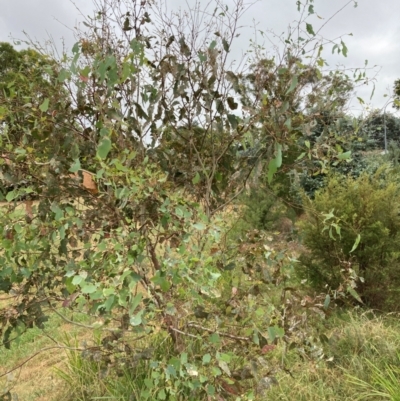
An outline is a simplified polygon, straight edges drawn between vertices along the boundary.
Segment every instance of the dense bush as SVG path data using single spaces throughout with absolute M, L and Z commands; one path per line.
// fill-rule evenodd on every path
M 384 132 L 386 127 L 387 142 L 393 141 L 399 144 L 400 142 L 400 119 L 391 113 L 390 112 L 388 107 L 385 115 L 378 110 L 372 111 L 370 115 L 367 116 L 360 131 L 360 135 L 365 139 L 366 150 L 371 150 L 376 149 L 383 150 L 385 146 L 384 139 Z
M 357 285 L 356 290 L 363 300 L 372 307 L 383 307 L 394 301 L 394 295 L 400 284 L 398 271 L 399 267 L 398 244 L 400 233 L 400 206 L 399 195 L 400 187 L 394 171 L 389 166 L 384 166 L 371 176 L 365 173 L 357 177 L 334 175 L 330 177 L 325 188 L 317 192 L 314 200 L 304 196 L 306 215 L 300 224 L 303 243 L 309 250 L 300 257 L 300 264 L 297 270 L 302 279 L 307 279 L 309 284 L 316 289 L 321 289 L 327 285 L 334 289 L 341 289 L 344 283 L 352 277 L 361 277 L 353 283 Z
M 240 218 L 235 226 L 237 232 L 245 233 L 248 230 L 252 230 L 279 231 L 279 223 L 281 219 L 287 217 L 294 218 L 294 211 L 289 208 L 273 191 L 274 190 L 264 187 L 260 187 L 243 196 L 239 200 L 240 204 L 242 205 Z

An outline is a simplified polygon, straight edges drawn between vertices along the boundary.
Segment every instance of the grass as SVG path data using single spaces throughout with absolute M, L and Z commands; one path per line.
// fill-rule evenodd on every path
M 357 400 L 362 400 L 376 398 L 393 401 L 400 401 L 400 366 L 385 364 L 384 370 L 381 369 L 368 360 L 366 362 L 372 369 L 371 381 L 363 381 L 356 377 L 349 376 L 349 381 L 361 389 Z M 400 365 L 400 354 L 398 354 L 398 361 Z
M 320 401 L 318 400 L 346 401 L 362 399 L 377 400 L 382 400 L 386 399 L 396 401 L 400 399 L 400 388 L 398 376 L 400 363 L 398 352 L 400 344 L 400 323 L 397 318 L 389 315 L 377 317 L 363 313 L 350 312 L 337 315 L 327 322 L 328 326 L 327 336 L 329 340 L 324 349 L 326 357 L 323 361 L 302 360 L 299 356 L 289 355 L 290 362 L 287 366 L 292 375 L 281 373 L 278 378 L 278 386 L 272 388 L 269 394 L 270 399 L 279 400 Z M 398 394 L 391 398 L 389 394 Z
M 400 386 L 399 382 L 400 370 L 400 323 L 396 315 L 378 315 L 360 310 L 343 312 L 338 310 L 322 324 L 315 325 L 313 332 L 306 335 L 317 337 L 323 333 L 328 339 L 323 345 L 324 358 L 318 360 L 303 356 L 295 350 L 285 351 L 279 347 L 269 361 L 277 381 L 266 393 L 256 400 L 313 401 L 326 400 L 330 401 L 381 400 L 400 401 Z M 46 324 L 45 331 L 35 328 L 21 335 L 18 341 L 13 343 L 10 351 L 0 346 L 0 375 L 17 366 L 22 366 L 0 379 L 0 396 L 8 390 L 20 400 L 33 401 L 86 401 L 99 399 L 122 400 L 136 399 L 142 401 L 155 399 L 159 388 L 151 390 L 147 383 L 154 373 L 145 362 L 136 371 L 123 369 L 116 374 L 105 374 L 103 366 L 95 360 L 84 357 L 81 352 L 75 350 L 84 339 L 98 344 L 101 338 L 85 329 L 65 322 L 58 316 L 54 314 Z M 166 343 L 153 336 L 146 339 L 143 343 L 135 345 L 142 349 L 152 346 L 158 349 L 165 355 L 170 355 L 171 351 L 166 347 Z M 62 350 L 60 344 L 72 349 Z M 285 370 L 279 368 L 283 359 Z M 27 363 L 23 363 L 36 353 Z M 4 306 L 0 301 L 0 308 Z
M 12 342 L 10 349 L 0 347 L 0 395 L 9 391 L 20 400 L 29 401 L 41 401 L 60 400 L 65 388 L 63 380 L 55 374 L 54 367 L 63 368 L 67 355 L 62 348 L 66 332 L 83 340 L 88 334 L 86 330 L 80 327 L 66 323 L 58 316 L 53 314 L 45 325 L 45 330 L 36 327 L 24 333 L 16 340 Z M 3 376 L 7 372 L 19 366 L 20 367 Z
M 156 390 L 151 391 L 145 384 L 145 380 L 151 379 L 152 373 L 148 363 L 136 361 L 135 366 L 125 366 L 121 365 L 113 370 L 109 370 L 104 365 L 101 360 L 96 360 L 95 356 L 89 354 L 85 357 L 81 352 L 71 351 L 68 354 L 66 363 L 63 369 L 57 369 L 57 375 L 67 384 L 67 389 L 65 401 L 106 400 L 120 401 L 133 400 L 149 401 L 155 399 L 154 392 Z M 166 344 L 161 341 L 159 336 L 151 336 L 152 340 L 147 339 L 147 342 L 135 344 L 138 347 L 151 345 L 162 350 L 168 354 L 170 350 L 166 349 Z M 66 336 L 66 344 L 72 348 L 76 346 L 76 340 L 70 336 Z M 99 336 L 94 342 L 100 343 Z
M 301 401 L 315 401 L 326 400 L 330 401 L 379 400 L 400 401 L 400 391 L 399 377 L 400 371 L 400 323 L 395 315 L 378 316 L 360 311 L 338 312 L 325 322 L 325 328 L 328 341 L 324 346 L 325 359 L 317 361 L 303 357 L 294 350 L 284 354 L 286 371 L 280 370 L 276 373 L 277 383 L 268 390 L 266 400 Z M 0 388 L 7 386 L 22 400 L 49 400 L 82 401 L 98 399 L 125 400 L 132 394 L 139 400 L 151 400 L 153 395 L 140 388 L 140 382 L 151 376 L 150 372 L 143 372 L 142 377 L 135 377 L 133 381 L 130 372 L 122 370 L 119 375 L 104 375 L 100 365 L 94 361 L 83 357 L 80 352 L 55 350 L 41 353 L 21 368 L 13 372 L 8 381 L 4 377 Z M 44 332 L 36 328 L 20 337 L 19 343 L 14 343 L 10 350 L 0 349 L 0 360 L 5 362 L 1 367 L 1 372 L 18 364 L 39 350 L 54 343 L 49 336 L 73 349 L 85 337 L 99 342 L 82 329 L 66 324 L 57 316 L 53 316 L 47 324 Z M 278 365 L 282 357 L 278 352 L 272 359 Z M 147 339 L 154 345 L 156 338 Z

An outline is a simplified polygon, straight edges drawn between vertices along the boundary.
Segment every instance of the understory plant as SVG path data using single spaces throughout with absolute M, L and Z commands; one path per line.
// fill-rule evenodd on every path
M 389 165 L 384 165 L 373 174 L 361 174 L 357 179 L 350 176 L 332 175 L 323 189 L 317 191 L 313 200 L 304 195 L 305 214 L 300 224 L 302 242 L 308 249 L 299 257 L 300 263 L 297 269 L 299 276 L 315 289 L 320 290 L 327 287 L 342 294 L 347 291 L 353 294 L 360 302 L 364 302 L 371 307 L 384 308 L 396 308 L 396 295 L 399 289 L 399 260 L 398 245 L 400 230 L 400 208 L 399 195 L 400 187 L 396 171 Z

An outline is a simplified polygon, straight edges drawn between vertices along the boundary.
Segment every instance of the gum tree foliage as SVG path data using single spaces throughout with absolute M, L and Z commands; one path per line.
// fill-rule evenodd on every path
M 284 137 L 280 139 L 286 149 L 283 153 L 279 176 L 271 183 L 270 171 L 266 171 L 260 182 L 266 193 L 273 193 L 298 213 L 303 213 L 299 190 L 303 189 L 310 194 L 323 185 L 324 178 L 330 169 L 350 171 L 352 167 L 350 156 L 354 143 L 357 138 L 358 121 L 347 115 L 347 103 L 351 96 L 355 86 L 362 78 L 352 79 L 341 71 L 337 71 L 324 73 L 314 65 L 303 66 L 300 56 L 297 60 L 287 56 L 278 67 L 274 60 L 262 60 L 258 68 L 263 69 L 263 74 L 258 74 L 257 83 L 254 74 L 249 74 L 247 81 L 246 96 L 253 95 L 257 89 L 263 98 L 261 113 L 268 117 L 265 129 L 269 132 L 289 132 L 291 137 Z M 299 71 L 297 76 L 300 83 L 298 89 L 288 93 L 282 90 L 282 82 L 287 80 L 286 74 L 292 75 Z M 282 113 L 276 113 L 280 105 L 288 115 L 282 127 L 276 128 L 274 117 L 283 118 Z M 250 153 L 259 150 L 268 154 L 268 147 L 260 145 L 259 138 L 257 144 L 250 148 Z M 252 102 L 248 99 L 242 99 L 246 105 Z M 277 99 L 288 99 L 283 103 Z M 323 60 L 319 59 L 319 63 L 323 65 Z
M 165 335 L 171 343 L 174 355 L 151 359 L 159 378 L 147 384 L 154 389 L 161 380 L 169 380 L 168 394 L 172 396 L 182 391 L 195 399 L 215 395 L 236 379 L 230 369 L 246 362 L 242 342 L 259 351 L 266 341 L 278 341 L 290 327 L 285 310 L 266 303 L 267 285 L 283 285 L 288 278 L 283 257 L 263 250 L 264 239 L 255 232 L 248 237 L 249 244 L 227 248 L 223 234 L 227 222 L 217 214 L 251 182 L 264 173 L 270 183 L 279 172 L 285 152 L 301 143 L 305 145 L 303 158 L 326 161 L 346 159 L 342 149 L 328 142 L 311 144 L 306 138 L 316 119 L 311 100 L 302 101 L 303 95 L 334 84 L 324 72 L 323 48 L 328 42 L 306 20 L 314 15 L 313 1 L 298 4 L 302 17 L 286 38 L 282 55 L 269 60 L 258 46 L 239 64 L 232 63 L 231 50 L 239 33 L 239 20 L 248 5 L 241 0 L 228 7 L 216 1 L 205 12 L 198 3 L 186 10 L 167 12 L 164 4 L 150 1 L 98 0 L 92 17 L 85 17 L 82 30 L 75 31 L 77 41 L 70 53 L 58 60 L 29 50 L 41 61 L 35 64 L 39 79 L 25 92 L 24 70 L 19 65 L 11 68 L 23 85 L 12 79 L 1 93 L 1 130 L 2 166 L 27 179 L 28 185 L 7 192 L 1 215 L 0 289 L 12 299 L 11 305 L 0 311 L 0 330 L 6 347 L 18 335 L 34 325 L 41 326 L 51 312 L 65 317 L 67 309 L 84 312 L 99 319 L 104 330 L 113 333 L 103 345 L 117 348 L 125 342 L 125 358 L 132 354 L 132 346 L 144 336 Z M 37 199 L 33 217 L 27 219 L 16 201 L 19 197 L 35 192 Z M 91 172 L 97 183 L 97 192 L 86 189 L 70 175 L 84 170 Z M 264 291 L 258 286 L 250 290 L 241 279 L 241 267 L 246 274 L 256 274 Z M 347 49 L 340 38 L 332 49 L 346 55 Z M 288 306 L 290 294 L 283 290 L 282 301 Z M 264 268 L 254 268 L 260 259 Z M 268 311 L 270 319 L 260 319 Z
M 40 133 L 34 123 L 45 113 L 43 102 L 51 97 L 55 103 L 65 104 L 66 98 L 66 92 L 62 86 L 50 81 L 56 67 L 55 60 L 32 49 L 17 51 L 8 43 L 0 43 L 0 89 L 2 94 L 0 108 L 0 113 L 3 123 L 2 133 L 7 135 L 10 142 L 15 146 L 22 143 L 26 145 L 35 140 L 41 140 L 49 136 L 52 129 L 50 123 L 42 127 Z M 53 119 L 57 111 L 53 110 Z M 54 118 L 54 124 L 58 121 Z
M 13 192 L 8 195 L 8 200 L 24 197 L 34 198 L 33 191 L 40 196 L 42 189 L 49 186 L 53 188 L 52 192 L 58 191 L 59 172 L 55 172 L 51 177 L 51 169 L 45 180 L 40 174 L 40 166 L 43 162 L 51 159 L 54 154 L 58 154 L 58 163 L 62 162 L 65 149 L 70 150 L 72 142 L 84 151 L 85 145 L 81 138 L 66 137 L 63 132 L 72 131 L 77 128 L 74 117 L 64 112 L 71 104 L 67 90 L 59 81 L 53 79 L 59 68 L 54 59 L 33 49 L 29 49 L 18 51 L 8 43 L 0 43 L 0 50 L 1 65 L 0 70 L 0 88 L 1 148 L 0 170 L 1 178 L 1 200 L 4 201 L 7 192 L 28 182 L 32 183 L 34 187 L 27 191 L 20 187 L 20 192 Z M 35 160 L 27 157 L 34 154 Z M 50 98 L 53 106 L 49 108 Z

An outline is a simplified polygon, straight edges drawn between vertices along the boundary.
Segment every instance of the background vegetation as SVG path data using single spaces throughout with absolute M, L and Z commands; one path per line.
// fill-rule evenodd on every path
M 248 5 L 241 0 L 228 7 L 217 1 L 204 10 L 199 3 L 188 10 L 167 12 L 159 2 L 103 0 L 94 3 L 94 12 L 75 33 L 78 42 L 59 58 L 37 43 L 29 43 L 29 49 L 19 51 L 7 43 L 0 44 L 0 201 L 0 311 L 1 359 L 7 361 L 0 373 L 3 400 L 17 399 L 19 393 L 27 399 L 204 400 L 319 399 L 397 399 L 399 392 L 395 378 L 399 368 L 397 319 L 399 206 L 398 201 L 398 117 L 374 111 L 365 116 L 351 117 L 346 108 L 357 86 L 370 82 L 366 68 L 349 71 L 330 68 L 323 57 L 326 46 L 345 58 L 348 50 L 342 37 L 333 41 L 321 36 L 321 28 L 311 23 L 316 14 L 312 0 L 297 3 L 300 19 L 281 40 L 284 45 L 273 53 L 253 41 L 240 63 L 232 59 L 231 51 L 240 32 L 240 20 Z M 65 357 L 57 359 L 56 377 L 29 394 L 16 375 L 43 352 L 65 350 Z M 389 152 L 383 155 L 382 128 L 387 134 Z

